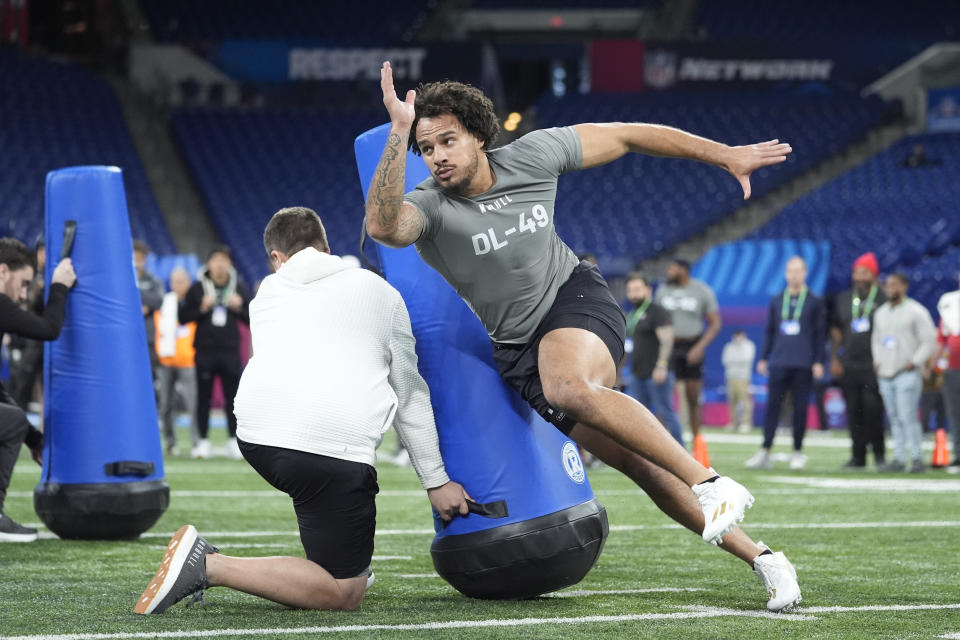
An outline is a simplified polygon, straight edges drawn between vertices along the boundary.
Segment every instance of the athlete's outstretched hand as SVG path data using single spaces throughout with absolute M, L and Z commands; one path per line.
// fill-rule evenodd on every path
M 458 482 L 450 481 L 445 484 L 427 491 L 430 502 L 434 509 L 444 521 L 449 521 L 458 515 L 466 515 L 470 512 L 466 501 L 470 499 L 464 488 Z
M 726 168 L 740 183 L 744 192 L 744 199 L 749 199 L 751 195 L 750 175 L 757 169 L 786 161 L 787 156 L 793 151 L 789 143 L 781 143 L 776 139 L 770 141 L 749 145 L 731 147 L 729 150 Z
M 405 101 L 399 101 L 394 86 L 392 69 L 389 62 L 384 62 L 381 71 L 381 86 L 383 93 L 383 102 L 390 116 L 393 126 L 409 128 L 414 120 L 414 104 L 416 93 L 413 89 L 407 92 Z

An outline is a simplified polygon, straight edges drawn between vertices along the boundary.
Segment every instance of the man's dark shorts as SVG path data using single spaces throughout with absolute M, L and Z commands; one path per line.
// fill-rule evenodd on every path
M 670 368 L 675 374 L 676 380 L 688 380 L 695 381 L 702 380 L 703 375 L 702 366 L 702 362 L 695 364 L 690 364 L 687 359 L 688 354 L 691 348 L 698 342 L 700 337 L 688 339 L 679 339 L 675 340 L 670 359 Z
M 568 435 L 576 423 L 574 419 L 549 405 L 544 395 L 538 367 L 539 344 L 543 337 L 552 330 L 562 328 L 581 328 L 595 334 L 604 342 L 618 369 L 624 356 L 625 316 L 596 266 L 583 261 L 574 270 L 568 280 L 559 288 L 556 299 L 535 332 L 530 342 L 523 344 L 494 343 L 494 360 L 504 381 L 515 390 L 546 420 Z
M 364 575 L 370 566 L 373 554 L 376 510 L 375 497 L 379 490 L 376 469 L 370 465 L 299 451 L 238 441 L 241 452 L 250 465 L 271 485 L 291 496 L 297 516 L 302 544 L 308 559 L 321 566 L 337 579 L 346 579 Z

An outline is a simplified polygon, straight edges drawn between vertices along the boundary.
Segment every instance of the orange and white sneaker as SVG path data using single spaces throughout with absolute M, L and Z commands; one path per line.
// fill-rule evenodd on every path
M 774 612 L 788 611 L 802 600 L 801 593 L 797 578 L 796 570 L 782 552 L 777 552 L 757 556 L 754 560 L 754 571 L 762 581 L 769 595 L 767 609 Z M 758 541 L 757 545 L 766 551 L 770 549 L 763 543 Z
M 196 594 L 189 604 L 202 599 L 203 590 L 210 587 L 206 572 L 205 558 L 207 554 L 219 552 L 217 548 L 209 544 L 192 525 L 185 525 L 176 532 L 167 545 L 161 565 L 154 577 L 135 604 L 134 612 L 138 614 L 161 613 L 185 597 Z
M 694 485 L 692 489 L 698 500 L 705 519 L 705 525 L 702 535 L 704 541 L 716 545 L 722 542 L 722 537 L 744 519 L 745 510 L 753 505 L 755 499 L 745 487 L 728 477 L 720 476 L 714 480 Z

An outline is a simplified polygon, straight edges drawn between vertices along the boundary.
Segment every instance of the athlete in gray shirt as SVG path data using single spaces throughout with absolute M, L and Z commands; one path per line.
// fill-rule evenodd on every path
M 668 127 L 644 124 L 580 124 L 572 127 L 534 132 L 503 148 L 492 149 L 499 126 L 491 101 L 476 88 L 450 81 L 428 84 L 407 92 L 405 101 L 397 98 L 389 62 L 381 70 L 382 98 L 392 121 L 389 137 L 366 198 L 366 229 L 372 238 L 390 247 L 404 247 L 416 243 L 421 256 L 451 284 L 479 316 L 495 345 L 494 357 L 502 377 L 543 416 L 600 459 L 628 475 L 672 518 L 752 565 L 769 591 L 768 609 L 780 611 L 801 600 L 795 572 L 786 557 L 757 544 L 736 526 L 754 497 L 738 483 L 698 464 L 641 403 L 612 389 L 623 348 L 624 316 L 595 267 L 579 263 L 552 227 L 558 174 L 608 163 L 630 152 L 699 160 L 727 170 L 741 183 L 746 198 L 750 195 L 749 177 L 755 169 L 785 161 L 791 146 L 774 141 L 734 148 Z M 413 192 L 403 194 L 407 146 L 422 156 L 432 176 Z

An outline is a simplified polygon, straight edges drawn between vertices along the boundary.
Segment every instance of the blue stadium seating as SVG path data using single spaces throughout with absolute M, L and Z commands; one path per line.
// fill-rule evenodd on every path
M 29 58 L 13 51 L 0 51 L 0 148 L 0 194 L 0 235 L 12 235 L 32 246 L 43 226 L 45 176 L 48 171 L 72 165 L 114 165 L 122 167 L 133 236 L 146 241 L 158 254 L 175 252 L 174 243 L 155 198 L 126 126 L 120 106 L 111 88 L 104 80 L 77 66 Z
M 262 234 L 266 223 L 275 211 L 286 206 L 307 206 L 317 211 L 323 219 L 333 251 L 342 254 L 357 254 L 363 218 L 363 199 L 352 154 L 355 135 L 383 122 L 385 116 L 378 110 L 344 115 L 339 113 L 280 111 L 178 110 L 172 118 L 173 131 L 201 191 L 215 227 L 220 235 L 232 248 L 238 269 L 248 282 L 254 283 L 268 274 L 268 263 L 262 244 Z
M 776 217 L 749 237 L 756 238 L 793 238 L 831 241 L 833 249 L 829 290 L 836 291 L 848 285 L 850 265 L 856 256 L 866 251 L 876 252 L 883 271 L 903 270 L 909 273 L 915 284 L 910 294 L 931 307 L 940 293 L 956 285 L 956 274 L 960 266 L 960 133 L 910 136 L 788 206 Z M 903 162 L 916 142 L 921 142 L 933 164 L 913 169 L 902 167 Z
M 758 171 L 752 180 L 753 197 L 759 197 L 809 169 L 859 139 L 885 117 L 888 107 L 878 99 L 863 100 L 843 94 L 834 97 L 804 94 L 703 92 L 695 94 L 588 94 L 542 99 L 537 107 L 542 126 L 558 126 L 587 121 L 645 121 L 672 125 L 730 144 L 747 144 L 775 138 L 790 142 L 794 150 L 788 162 Z M 706 165 L 633 154 L 610 165 L 566 176 L 560 182 L 557 201 L 557 227 L 561 236 L 577 251 L 589 251 L 607 257 L 628 256 L 634 261 L 654 256 L 712 225 L 743 204 L 740 185 L 723 171 Z
M 347 5 L 319 0 L 201 0 L 145 0 L 143 6 L 157 40 L 203 42 L 250 38 L 308 39 L 333 43 L 343 42 L 352 45 L 385 45 L 399 43 L 418 16 L 428 8 L 428 0 L 354 0 Z
M 376 108 L 366 113 L 308 112 L 245 112 L 217 110 L 179 110 L 173 117 L 173 129 L 204 196 L 218 232 L 231 245 L 244 276 L 253 282 L 265 276 L 267 266 L 260 238 L 266 221 L 278 208 L 300 204 L 316 209 L 327 224 L 333 250 L 356 254 L 362 216 L 362 198 L 352 166 L 346 161 L 355 135 L 384 121 L 384 115 Z M 743 203 L 739 184 L 720 170 L 704 165 L 632 155 L 610 165 L 561 178 L 557 202 L 557 229 L 575 251 L 591 251 L 603 257 L 605 267 L 619 263 L 624 271 L 637 260 L 654 256 L 721 219 Z M 753 182 L 755 196 L 764 194 L 858 139 L 883 118 L 887 107 L 880 101 L 847 97 L 709 93 L 695 95 L 573 95 L 560 99 L 544 98 L 537 107 L 544 127 L 588 121 L 650 121 L 671 124 L 736 145 L 778 137 L 791 142 L 796 152 L 787 163 L 758 172 Z

